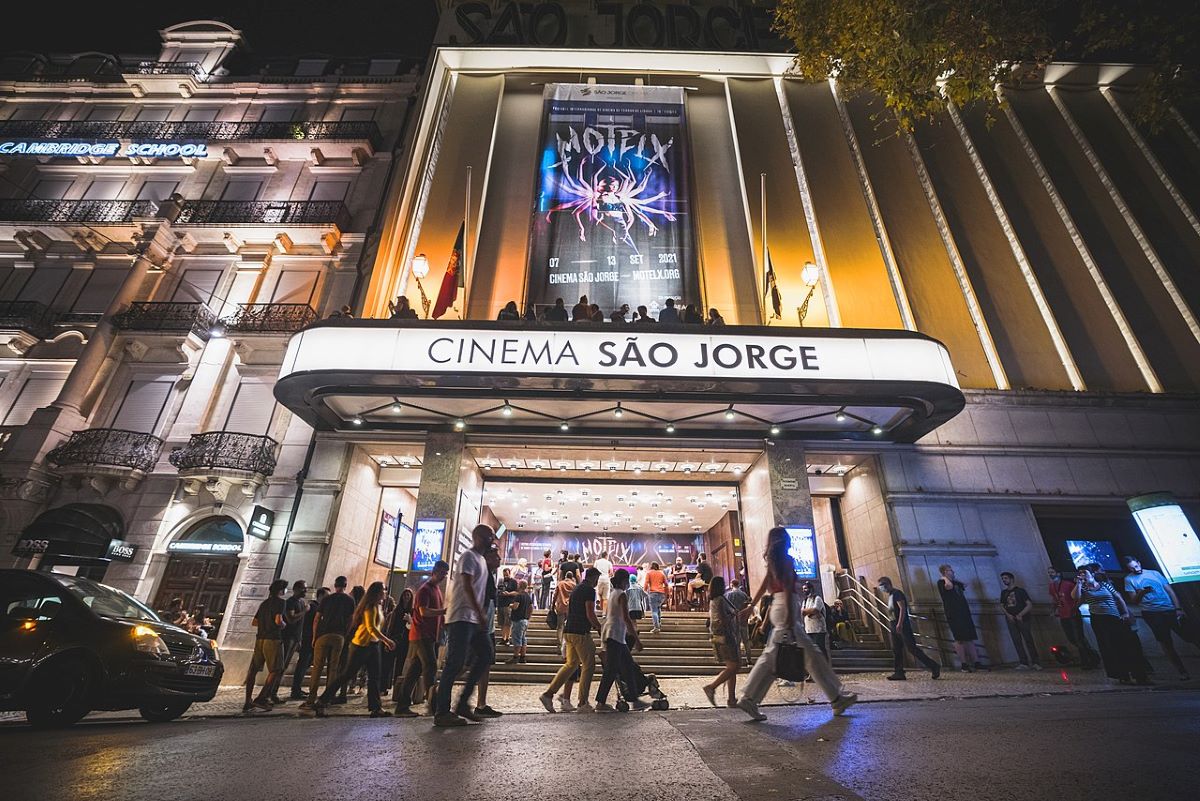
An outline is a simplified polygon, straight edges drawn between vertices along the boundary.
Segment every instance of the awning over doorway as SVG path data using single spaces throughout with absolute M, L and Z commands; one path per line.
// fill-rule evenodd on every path
M 113 508 L 99 504 L 72 503 L 46 511 L 40 515 L 23 531 L 19 542 L 35 542 L 38 546 L 29 552 L 46 555 L 74 557 L 88 559 L 105 559 L 110 541 L 122 539 L 124 531 L 124 524 L 120 514 Z
M 319 431 L 454 429 L 493 433 L 569 432 L 582 435 L 750 438 L 779 437 L 913 441 L 962 410 L 965 403 L 944 345 L 926 336 L 908 331 L 676 326 L 633 327 L 608 324 L 561 324 L 356 320 L 326 320 L 293 336 L 274 391 L 278 400 Z

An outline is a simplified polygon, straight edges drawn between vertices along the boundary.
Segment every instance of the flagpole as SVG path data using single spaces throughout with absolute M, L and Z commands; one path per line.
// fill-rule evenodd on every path
M 766 173 L 762 172 L 760 176 L 760 198 L 761 246 L 761 260 L 764 286 L 766 286 L 768 269 L 767 254 L 767 212 Z M 765 297 L 762 305 L 764 323 L 769 324 L 770 316 L 767 311 Z
M 466 305 L 465 300 L 466 291 L 465 287 L 470 274 L 471 256 L 471 228 L 470 217 L 471 199 L 472 167 L 468 165 L 466 169 L 466 177 L 464 207 L 464 229 L 463 260 L 464 310 Z M 465 311 L 462 318 L 465 319 Z

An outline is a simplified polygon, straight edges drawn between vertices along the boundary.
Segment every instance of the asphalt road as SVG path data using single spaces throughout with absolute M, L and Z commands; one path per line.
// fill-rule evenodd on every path
M 1160 691 L 1033 697 L 860 704 L 843 718 L 831 718 L 827 706 L 768 707 L 769 722 L 749 725 L 737 710 L 682 710 L 663 713 L 516 715 L 459 730 L 434 730 L 427 719 L 200 719 L 157 725 L 135 722 L 87 722 L 66 731 L 43 733 L 21 726 L 0 726 L 0 774 L 6 799 L 83 800 L 297 799 L 506 799 L 686 799 L 690 801 L 844 801 L 851 800 L 1065 801 L 1104 798 L 1175 801 L 1196 797 L 1200 748 L 1200 692 Z

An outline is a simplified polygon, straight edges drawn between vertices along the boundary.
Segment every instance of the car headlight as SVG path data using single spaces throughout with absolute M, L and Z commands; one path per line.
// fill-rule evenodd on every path
M 143 625 L 137 625 L 131 631 L 138 651 L 161 657 L 169 656 L 170 652 L 165 643 L 154 629 Z

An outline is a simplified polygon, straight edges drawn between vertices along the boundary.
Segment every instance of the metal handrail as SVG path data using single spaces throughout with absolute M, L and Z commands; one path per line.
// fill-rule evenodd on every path
M 120 467 L 149 473 L 156 463 L 164 440 L 149 434 L 120 429 L 97 428 L 78 431 L 47 453 L 47 460 L 59 467 L 94 466 Z
M 244 333 L 293 333 L 302 329 L 317 319 L 317 313 L 307 304 L 291 304 L 270 303 L 266 304 L 239 304 L 238 312 L 224 320 L 229 330 Z
M 45 338 L 51 333 L 52 325 L 55 320 L 53 313 L 42 303 L 35 301 L 8 301 L 0 303 L 0 329 L 15 329 L 20 330 L 40 338 Z
M 187 445 L 173 450 L 168 459 L 180 472 L 213 469 L 227 469 L 245 471 L 268 477 L 272 475 L 276 466 L 275 451 L 279 444 L 269 436 L 225 431 L 192 434 Z
M 0 199 L 0 220 L 20 222 L 69 223 L 128 223 L 139 217 L 154 217 L 157 212 L 157 203 L 149 200 L 67 200 L 26 198 L 26 199 Z
M 11 138 L 44 139 L 98 139 L 180 141 L 192 140 L 203 141 L 368 141 L 377 146 L 382 136 L 375 121 L 269 121 L 245 122 L 147 121 L 107 121 L 89 120 L 75 121 L 19 120 L 0 122 L 0 136 Z
M 324 225 L 331 224 L 343 229 L 348 228 L 350 216 L 344 204 L 338 201 L 185 201 L 174 221 L 176 225 L 271 224 L 282 225 Z
M 118 330 L 135 331 L 191 332 L 203 340 L 207 341 L 217 320 L 215 313 L 204 303 L 196 302 L 187 303 L 175 302 L 133 302 L 127 309 L 115 315 L 112 319 L 113 324 Z
M 873 623 L 879 626 L 888 636 L 893 636 L 892 614 L 887 604 L 872 592 L 863 578 L 844 573 L 837 576 L 835 580 L 839 586 L 839 597 L 854 604 Z M 915 639 L 919 647 L 940 653 L 942 638 L 923 633 L 921 623 L 925 622 L 933 625 L 936 631 L 936 622 L 929 617 L 914 613 L 910 601 L 908 608 L 908 615 Z

